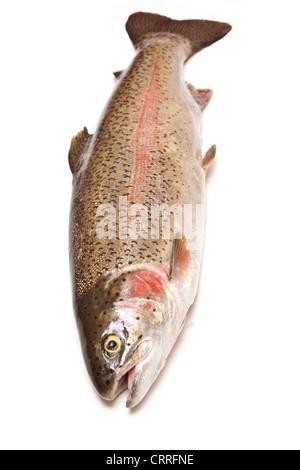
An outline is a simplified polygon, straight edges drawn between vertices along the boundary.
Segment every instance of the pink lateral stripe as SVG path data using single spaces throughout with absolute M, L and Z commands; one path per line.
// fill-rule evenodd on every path
M 146 184 L 147 165 L 153 156 L 151 153 L 157 149 L 158 123 L 158 112 L 157 105 L 160 95 L 158 84 L 160 73 L 160 65 L 158 60 L 154 60 L 152 67 L 152 71 L 143 87 L 142 91 L 139 97 L 135 108 L 137 116 L 137 122 L 133 130 L 132 138 L 133 158 L 133 167 L 130 198 L 135 203 L 143 202 L 142 197 L 143 193 L 141 191 L 147 189 Z

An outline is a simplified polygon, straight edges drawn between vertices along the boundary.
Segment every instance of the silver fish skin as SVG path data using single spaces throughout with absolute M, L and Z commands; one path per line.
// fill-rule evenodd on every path
M 103 113 L 95 133 L 91 136 L 85 128 L 72 139 L 69 160 L 73 176 L 73 190 L 70 229 L 70 253 L 74 306 L 85 361 L 95 388 L 103 399 L 112 400 L 124 390 L 128 390 L 127 407 L 132 408 L 143 399 L 160 373 L 184 325 L 187 313 L 196 295 L 201 264 L 204 224 L 205 182 L 206 170 L 216 154 L 216 147 L 212 146 L 203 158 L 201 148 L 201 116 L 212 95 L 212 90 L 198 89 L 184 81 L 184 63 L 195 53 L 225 36 L 232 29 L 229 24 L 205 20 L 189 20 L 177 21 L 160 15 L 139 12 L 131 15 L 126 25 L 128 33 L 137 50 L 136 56 L 126 71 L 118 73 L 118 84 Z M 157 209 L 170 215 L 170 228 L 168 237 L 163 236 L 163 218 L 155 229 L 152 216 Z M 133 229 L 142 222 L 147 223 L 137 236 Z M 194 208 L 187 218 L 187 208 Z M 193 230 L 194 242 L 189 236 Z M 158 236 L 153 236 L 153 227 Z M 177 209 L 182 211 L 178 218 Z

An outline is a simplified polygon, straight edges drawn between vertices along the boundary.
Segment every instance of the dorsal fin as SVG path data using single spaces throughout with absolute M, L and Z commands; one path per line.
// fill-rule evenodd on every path
M 227 34 L 232 28 L 229 24 L 220 22 L 205 20 L 184 20 L 180 21 L 156 14 L 142 12 L 138 12 L 131 15 L 128 20 L 126 26 L 127 31 L 134 45 L 137 46 L 146 34 L 159 32 L 174 33 L 188 39 L 191 47 L 189 57 L 197 52 L 219 40 Z
M 84 149 L 90 139 L 91 139 L 92 135 L 89 134 L 87 129 L 85 126 L 84 129 L 80 131 L 77 135 L 72 138 L 69 153 L 68 155 L 70 168 L 73 174 L 74 174 L 78 171 L 79 167 L 78 163 Z
M 204 110 L 210 101 L 211 98 L 213 94 L 213 90 L 209 89 L 197 89 L 191 84 L 186 82 L 189 90 L 195 100 L 199 105 L 202 111 Z

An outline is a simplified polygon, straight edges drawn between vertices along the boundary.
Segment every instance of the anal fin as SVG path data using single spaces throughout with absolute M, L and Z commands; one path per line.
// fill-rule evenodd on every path
M 71 144 L 68 156 L 70 168 L 73 174 L 74 174 L 78 171 L 79 165 L 80 156 L 81 156 L 85 147 L 92 137 L 88 132 L 87 128 L 85 126 L 84 129 L 80 131 L 77 135 L 72 138 L 71 143 Z
M 209 103 L 211 98 L 213 94 L 213 90 L 209 89 L 197 89 L 191 84 L 186 82 L 188 88 L 196 102 L 198 103 L 202 111 L 204 110 Z

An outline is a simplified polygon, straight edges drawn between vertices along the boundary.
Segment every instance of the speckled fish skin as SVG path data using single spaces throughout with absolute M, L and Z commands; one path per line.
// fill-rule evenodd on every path
M 216 153 L 213 146 L 202 159 L 200 132 L 201 113 L 211 96 L 211 90 L 197 90 L 183 81 L 183 63 L 194 53 L 224 36 L 231 28 L 228 24 L 206 21 L 175 21 L 155 14 L 137 13 L 128 18 L 127 30 L 137 49 L 137 55 L 128 69 L 121 74 L 116 88 L 101 118 L 95 133 L 91 137 L 85 127 L 72 141 L 69 156 L 73 179 L 73 190 L 70 232 L 70 253 L 74 298 L 74 306 L 87 368 L 97 391 L 105 399 L 112 400 L 125 389 L 128 389 L 127 407 L 134 407 L 140 402 L 156 379 L 181 331 L 188 311 L 195 298 L 201 262 L 201 248 L 190 254 L 183 234 L 181 240 L 175 240 L 176 228 L 172 227 L 170 239 L 119 238 L 119 217 L 115 218 L 117 238 L 100 239 L 96 231 L 101 218 L 98 208 L 104 204 L 112 205 L 119 216 L 119 198 L 123 197 L 123 211 L 135 204 L 142 204 L 151 211 L 152 204 L 203 204 L 206 168 Z M 134 219 L 136 215 L 130 214 L 129 221 Z M 201 41 L 196 40 L 198 30 Z M 196 230 L 203 231 L 203 225 Z

